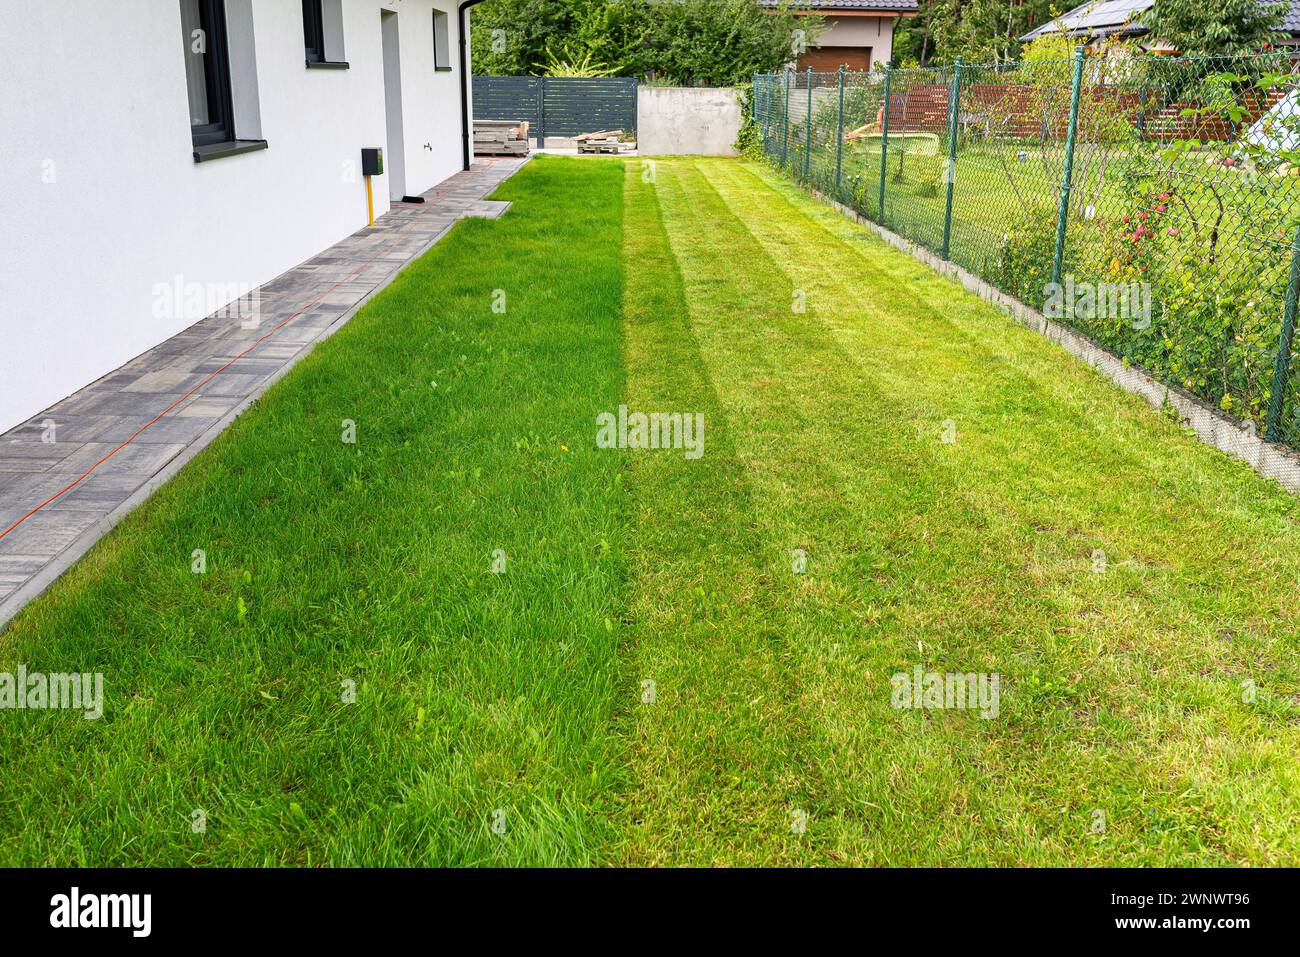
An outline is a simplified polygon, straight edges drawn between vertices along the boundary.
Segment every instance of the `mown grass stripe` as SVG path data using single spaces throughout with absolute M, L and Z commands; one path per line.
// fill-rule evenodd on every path
M 774 200 L 733 164 L 707 163 L 701 165 L 731 206 L 750 223 L 754 235 L 783 268 L 792 284 L 810 289 L 810 313 L 828 325 L 866 369 L 887 368 L 875 378 L 894 403 L 911 400 L 954 417 L 964 425 L 962 451 L 970 454 L 969 431 L 976 428 L 993 440 L 992 453 L 949 456 L 963 496 L 991 518 L 984 535 L 987 554 L 1007 561 L 1011 589 L 994 589 L 1015 600 L 1011 612 L 999 614 L 1001 627 L 1014 634 L 1050 627 L 1044 634 L 1064 632 L 1068 642 L 1048 640 L 1061 665 L 1075 658 L 1074 668 L 1085 673 L 1084 696 L 1103 694 L 1117 684 L 1153 684 L 1149 692 L 1159 698 L 1170 696 L 1199 711 L 1208 701 L 1222 718 L 1232 702 L 1231 680 L 1205 681 L 1206 668 L 1227 666 L 1229 673 L 1244 671 L 1259 650 L 1257 646 L 1227 652 L 1218 646 L 1204 653 L 1196 642 L 1181 644 L 1180 667 L 1170 668 L 1155 660 L 1129 661 L 1128 649 L 1153 647 L 1147 635 L 1157 609 L 1168 607 L 1174 611 L 1173 619 L 1160 623 L 1161 632 L 1172 637 L 1186 630 L 1205 631 L 1226 609 L 1195 577 L 1160 573 L 1152 586 L 1149 576 L 1121 551 L 1108 588 L 1097 588 L 1096 576 L 1086 574 L 1087 547 L 1080 549 L 1078 524 L 1067 527 L 1064 546 L 1050 545 L 1055 529 L 1038 526 L 1021 512 L 1040 504 L 1022 483 L 1025 475 L 1053 476 L 1060 466 L 1078 471 L 1089 460 L 1058 437 L 1069 435 L 1080 404 L 1072 396 L 1058 397 L 1048 383 L 1018 381 L 1028 376 L 998 370 L 1001 360 L 986 348 L 954 349 L 950 340 L 964 338 L 971 330 L 953 330 L 947 337 L 933 321 L 935 306 L 928 302 L 917 319 L 894 303 L 908 300 L 905 294 L 893 299 L 876 290 L 870 294 L 887 317 L 862 308 L 861 293 L 872 288 L 875 272 L 892 267 L 900 255 L 874 242 L 881 266 L 861 268 L 861 253 L 827 241 L 807 202 L 790 204 L 792 215 L 774 214 Z M 1177 733 L 1187 714 L 1171 714 L 1167 727 L 1153 735 L 1146 727 L 1123 736 L 1122 744 L 1107 740 L 1112 755 L 1126 762 L 1121 800 L 1144 786 L 1161 793 L 1166 804 L 1173 805 L 1196 768 L 1185 761 L 1182 747 L 1175 763 L 1158 746 L 1165 741 L 1190 740 Z M 1132 476 L 1131 497 L 1117 499 L 1099 492 L 1105 474 L 1098 474 L 1084 502 L 1061 487 L 1051 505 L 1066 510 L 1077 504 L 1073 520 L 1087 528 L 1092 503 L 1100 503 L 1102 516 L 1124 511 L 1129 500 L 1148 494 L 1139 476 Z M 1137 522 L 1127 513 L 1140 562 L 1149 555 L 1151 525 L 1163 526 L 1168 502 L 1155 520 Z M 1015 420 L 1025 416 L 1016 403 L 1037 390 L 1049 401 L 1020 428 L 1008 427 L 1010 419 L 998 409 L 1015 408 Z M 1107 463 L 1124 456 L 1125 448 L 1100 429 L 1097 446 L 1111 445 Z M 1026 594 L 1043 595 L 1056 614 L 1039 621 L 1044 605 L 1023 607 Z M 1087 747 L 1096 743 L 1098 729 L 1085 723 L 1071 734 Z M 1211 815 L 1200 812 L 1186 814 L 1187 821 L 1204 830 Z M 972 298 L 955 292 L 954 311 L 978 312 L 967 307 Z M 965 581 L 981 564 L 978 558 L 960 563 Z M 1131 607 L 1137 603 L 1149 604 L 1151 613 L 1132 621 Z M 1029 736 L 1057 734 L 1046 721 L 1041 727 L 1025 729 Z M 1111 645 L 1118 640 L 1126 648 L 1117 668 Z M 1207 515 L 1219 503 L 1213 498 L 1195 503 Z M 1258 758 L 1271 764 L 1271 748 L 1266 744 L 1258 748 Z M 1026 351 L 1052 352 L 1043 343 L 1030 342 Z M 1003 324 L 985 317 L 984 335 Z M 1170 764 L 1183 766 L 1182 777 L 1169 778 Z M 1063 843 L 1080 845 L 1079 835 L 1065 833 Z M 1252 591 L 1243 588 L 1235 594 L 1231 608 Z M 1264 641 L 1265 648 L 1278 653 L 1276 637 Z M 1154 647 L 1169 648 L 1169 641 L 1162 636 Z M 1147 423 L 1144 431 L 1150 436 L 1161 431 Z M 815 247 L 820 253 L 814 256 L 796 254 Z M 1189 553 L 1206 545 L 1193 539 Z M 1257 624 L 1255 615 L 1248 612 L 1247 626 Z M 1089 761 L 1096 761 L 1101 755 L 1090 749 Z M 831 700 L 848 700 L 849 690 Z M 1061 606 L 1072 610 L 1062 621 Z M 881 336 L 882 319 L 891 324 Z M 1057 354 L 1059 365 L 1072 361 Z M 989 366 L 977 373 L 966 367 Z M 1165 435 L 1150 446 L 1170 441 Z M 1157 669 L 1156 681 L 1151 681 L 1153 663 Z M 1096 775 L 1078 774 L 1084 782 Z M 1096 382 L 1088 382 L 1095 397 Z M 889 408 L 879 410 L 890 418 Z
M 823 702 L 852 701 L 837 709 L 839 724 L 812 730 L 808 747 L 832 790 L 815 811 L 822 817 L 812 840 L 825 839 L 838 859 L 861 862 L 909 853 L 888 825 L 909 826 L 924 845 L 935 828 L 951 830 L 952 818 L 941 813 L 953 788 L 970 787 L 953 768 L 976 743 L 944 748 L 900 722 L 888 706 L 888 676 L 908 655 L 918 636 L 899 631 L 917 601 L 940 598 L 961 588 L 947 564 L 912 560 L 917 544 L 925 554 L 946 544 L 909 541 L 924 530 L 930 512 L 955 533 L 945 549 L 963 560 L 980 561 L 980 515 L 964 513 L 961 496 L 947 493 L 932 451 L 916 440 L 910 421 L 899 418 L 813 316 L 792 310 L 792 284 L 752 235 L 756 221 L 736 218 L 698 170 L 707 164 L 677 164 L 659 173 L 666 190 L 679 180 L 690 195 L 669 231 L 683 264 L 708 257 L 699 271 L 707 277 L 727 271 L 727 254 L 762 267 L 749 270 L 745 282 L 719 292 L 701 284 L 701 304 L 691 303 L 715 380 L 746 411 L 746 457 L 759 494 L 756 519 L 780 556 L 788 554 L 780 542 L 802 542 L 809 552 L 811 573 L 801 581 L 779 566 L 772 573 L 800 586 L 788 598 L 796 628 L 789 643 L 800 651 L 803 710 L 825 719 Z M 932 772 L 913 777 L 908 793 L 899 795 L 894 777 L 917 748 Z M 710 293 L 727 301 L 716 318 L 708 313 Z M 695 244 L 706 221 L 711 232 L 708 240 Z M 959 626 L 980 633 L 978 623 L 960 622 Z M 744 304 L 729 300 L 743 288 Z
M 730 415 L 717 399 L 692 325 L 678 264 L 664 231 L 659 200 L 663 186 L 643 182 L 641 164 L 629 164 L 625 190 L 625 256 L 627 272 L 624 311 L 629 408 L 647 411 L 703 412 L 706 424 L 705 455 L 694 462 L 675 452 L 640 452 L 629 456 L 628 485 L 637 504 L 633 656 L 640 676 L 656 682 L 656 704 L 638 707 L 631 732 L 636 786 L 628 796 L 626 861 L 641 864 L 791 863 L 808 860 L 807 844 L 791 832 L 792 811 L 809 806 L 814 798 L 801 752 L 804 719 L 796 708 L 781 589 L 771 587 L 770 558 L 752 525 L 755 508 L 744 466 L 732 448 Z

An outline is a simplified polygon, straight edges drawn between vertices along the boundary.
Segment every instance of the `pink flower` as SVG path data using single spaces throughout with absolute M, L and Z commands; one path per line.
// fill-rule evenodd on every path
M 1175 227 L 1169 227 L 1167 231 L 1169 236 L 1177 236 L 1179 233 L 1179 228 Z
M 1166 205 L 1162 203 L 1156 207 L 1156 212 L 1161 214 L 1165 213 L 1167 209 Z
M 1171 198 L 1169 192 L 1159 194 L 1159 198 L 1161 202 L 1167 202 Z

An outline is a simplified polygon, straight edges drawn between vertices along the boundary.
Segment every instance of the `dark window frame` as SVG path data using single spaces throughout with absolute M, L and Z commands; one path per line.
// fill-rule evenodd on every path
M 323 0 L 303 0 L 302 5 L 303 10 L 305 55 L 307 64 L 316 64 L 328 62 L 326 57 L 323 10 Z
M 450 24 L 450 18 L 448 13 L 434 8 L 432 13 L 433 46 L 435 70 L 440 72 L 451 71 Z M 438 24 L 440 15 L 446 25 L 444 29 L 446 45 L 445 50 L 440 47 Z
M 204 33 L 206 48 L 203 61 L 209 116 L 215 118 L 205 124 L 191 124 L 193 147 L 208 146 L 235 140 L 232 92 L 224 0 L 198 0 L 200 16 L 200 28 Z M 192 38 L 187 37 L 187 56 L 191 55 L 188 44 L 192 44 Z

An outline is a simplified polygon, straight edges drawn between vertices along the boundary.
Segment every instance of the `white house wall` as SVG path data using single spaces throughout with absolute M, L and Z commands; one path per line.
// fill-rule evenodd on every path
M 407 192 L 422 192 L 461 168 L 461 143 L 455 0 L 341 0 L 347 70 L 305 68 L 301 5 L 293 0 L 226 0 L 231 25 L 250 10 L 257 81 L 256 116 L 236 82 L 236 135 L 267 139 L 269 149 L 195 164 L 189 124 L 179 0 L 0 0 L 0 366 L 0 431 L 12 427 L 192 324 L 196 317 L 159 308 L 159 285 L 200 284 L 211 290 L 252 288 L 269 280 L 367 224 L 365 186 L 359 170 L 362 146 L 386 146 L 379 10 L 393 10 L 399 16 Z M 432 8 L 448 12 L 453 70 L 434 71 Z M 388 183 L 374 181 L 376 216 L 388 209 Z
M 836 16 L 832 14 L 825 17 L 827 27 L 817 40 L 819 46 L 873 47 L 873 61 L 884 62 L 892 56 L 893 31 L 896 18 L 885 17 Z

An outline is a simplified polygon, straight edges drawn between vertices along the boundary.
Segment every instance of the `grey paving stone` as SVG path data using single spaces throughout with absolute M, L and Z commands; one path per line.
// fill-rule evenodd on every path
M 37 573 L 44 564 L 44 559 L 38 556 L 13 555 L 9 556 L 0 555 L 0 598 L 15 590 Z
M 32 420 L 15 428 L 5 438 L 12 449 L 12 438 L 21 438 L 25 440 L 39 440 L 46 430 L 45 422 L 54 422 L 53 435 L 57 443 L 70 443 L 74 445 L 82 442 L 99 440 L 106 430 L 110 429 L 120 420 L 120 416 L 94 415 L 72 415 L 57 419 L 44 417 Z
M 153 474 L 160 470 L 186 446 L 180 443 L 146 444 L 133 442 L 124 446 L 108 443 L 87 443 L 60 465 L 59 471 L 74 478 L 93 467 L 96 474 L 106 475 L 123 472 L 129 472 Z
M 179 417 L 185 418 L 194 417 L 219 419 L 227 414 L 239 404 L 240 398 L 225 396 L 212 396 L 200 392 L 189 404 L 175 414 Z
M 79 445 L 70 441 L 48 443 L 26 436 L 10 438 L 7 434 L 0 449 L 0 471 L 35 472 L 44 472 L 56 466 L 74 453 Z
M 19 555 L 53 559 L 84 532 L 104 516 L 101 512 L 44 509 L 36 513 L 0 540 L 0 556 Z
M 165 393 L 119 391 L 107 393 L 90 393 L 81 397 L 83 401 L 76 407 L 77 414 L 96 415 L 146 415 L 151 418 L 177 404 L 185 401 L 187 397 L 184 392 Z
M 29 511 L 45 499 L 34 500 L 32 506 L 26 506 L 15 503 L 10 503 L 0 506 L 0 532 L 2 532 L 21 520 Z
M 134 382 L 122 387 L 123 392 L 137 392 L 160 393 L 164 392 L 183 393 L 199 385 L 205 376 L 191 372 L 169 371 L 160 371 L 142 375 Z
M 238 369 L 241 374 L 259 376 L 273 373 L 283 366 L 283 359 L 268 358 L 260 347 L 256 357 L 246 356 L 239 360 Z M 193 371 L 206 377 L 222 371 L 233 357 L 210 357 L 196 363 L 196 367 Z
M 237 397 L 241 398 L 251 393 L 266 380 L 269 374 L 252 375 L 244 374 L 237 374 L 232 370 L 242 367 L 236 366 L 229 370 L 214 377 L 203 388 L 203 395 L 213 397 Z
M 259 360 L 279 360 L 277 367 L 283 366 L 286 361 L 301 351 L 301 345 L 288 343 L 280 339 L 278 332 L 276 338 L 263 343 L 256 349 L 256 355 Z M 209 358 L 223 365 L 237 356 L 238 350 L 228 349 Z
M 125 500 L 154 476 L 155 471 L 103 473 L 97 471 L 60 496 L 47 507 L 52 510 L 63 510 L 107 512 Z
M 482 200 L 468 204 L 467 215 L 488 218 L 498 218 L 508 210 L 511 204 L 508 202 Z
M 193 441 L 218 420 L 219 416 L 211 415 L 200 415 L 182 416 L 169 415 L 152 422 L 144 416 L 116 417 L 113 425 L 102 430 L 96 440 L 102 443 L 120 443 L 130 439 L 139 444 L 187 444 Z
M 25 511 L 38 505 L 67 484 L 67 480 L 56 474 L 48 472 L 36 473 L 0 473 L 0 501 L 11 507 Z

